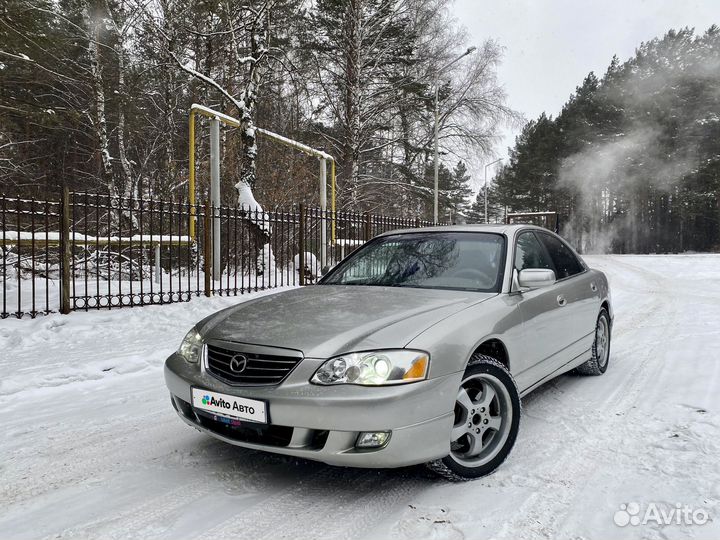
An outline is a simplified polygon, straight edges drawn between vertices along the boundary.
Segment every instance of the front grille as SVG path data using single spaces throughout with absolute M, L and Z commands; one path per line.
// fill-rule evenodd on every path
M 300 357 L 247 352 L 242 350 L 233 350 L 210 344 L 207 347 L 207 370 L 218 378 L 232 385 L 276 385 L 283 381 L 302 359 Z M 235 373 L 231 368 L 231 359 L 237 355 L 242 355 L 248 360 L 242 373 Z

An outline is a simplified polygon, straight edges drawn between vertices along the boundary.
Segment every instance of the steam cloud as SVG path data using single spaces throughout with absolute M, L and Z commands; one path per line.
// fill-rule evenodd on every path
M 693 38 L 687 41 L 669 39 L 666 35 L 666 40 L 642 46 L 638 52 L 653 61 L 632 61 L 620 67 L 620 76 L 606 77 L 597 89 L 597 97 L 612 110 L 619 111 L 622 119 L 612 128 L 593 126 L 592 141 L 585 141 L 586 148 L 562 160 L 559 170 L 559 186 L 571 189 L 578 197 L 574 214 L 565 225 L 563 233 L 575 241 L 584 252 L 608 253 L 620 242 L 649 234 L 646 223 L 638 219 L 648 202 L 648 194 L 662 194 L 671 199 L 677 195 L 681 180 L 719 157 L 705 151 L 699 151 L 703 137 L 708 138 L 708 125 L 720 126 L 720 118 L 715 112 L 720 104 L 720 57 L 717 52 L 709 53 L 709 46 L 692 48 L 701 38 Z M 677 41 L 684 47 L 681 54 L 672 48 L 678 46 Z M 675 63 L 669 63 L 667 57 L 675 54 Z M 697 88 L 697 96 L 688 90 Z

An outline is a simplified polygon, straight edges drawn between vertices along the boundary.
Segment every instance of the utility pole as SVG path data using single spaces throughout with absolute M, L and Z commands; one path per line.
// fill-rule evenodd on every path
M 487 225 L 488 222 L 488 181 L 487 172 L 489 167 L 493 165 L 502 161 L 502 158 L 501 158 L 485 165 L 485 173 L 484 196 L 484 215 L 485 219 L 484 220 Z
M 436 71 L 435 78 L 434 109 L 434 204 L 433 219 L 434 223 L 438 223 L 438 209 L 439 187 L 439 167 L 438 152 L 439 124 L 439 75 L 446 69 L 461 59 L 475 51 L 476 47 L 473 46 L 467 49 L 464 53 Z

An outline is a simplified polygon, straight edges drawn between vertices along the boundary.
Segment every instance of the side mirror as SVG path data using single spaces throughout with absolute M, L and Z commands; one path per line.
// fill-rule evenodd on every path
M 556 277 L 554 271 L 549 269 L 531 268 L 520 270 L 518 278 L 518 284 L 521 288 L 532 289 L 546 287 L 552 285 L 556 282 Z

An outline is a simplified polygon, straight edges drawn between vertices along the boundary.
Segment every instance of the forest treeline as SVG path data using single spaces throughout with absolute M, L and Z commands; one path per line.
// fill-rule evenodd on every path
M 584 251 L 605 252 L 662 252 L 719 250 L 720 244 L 720 29 L 713 25 L 702 36 L 689 29 L 669 32 L 663 37 L 641 44 L 633 57 L 622 64 L 615 56 L 601 79 L 591 72 L 571 96 L 557 117 L 542 115 L 525 126 L 510 153 L 509 159 L 499 171 L 488 197 L 492 219 L 502 219 L 506 212 L 558 211 L 564 221 L 562 232 Z M 475 205 L 485 202 L 481 191 Z
M 434 101 L 438 89 L 440 154 L 440 219 L 447 220 L 461 212 L 470 193 L 467 160 L 482 161 L 491 151 L 501 125 L 518 117 L 507 105 L 495 72 L 501 55 L 501 47 L 490 39 L 451 67 L 446 66 L 472 45 L 450 11 L 450 0 L 5 0 L 0 8 L 0 182 L 4 190 L 30 194 L 55 193 L 64 184 L 75 190 L 101 191 L 124 196 L 152 196 L 180 201 L 187 197 L 188 157 L 188 114 L 191 103 L 204 104 L 241 119 L 241 127 L 222 131 L 223 202 L 233 204 L 246 187 L 264 207 L 318 202 L 318 161 L 256 136 L 259 126 L 324 150 L 337 158 L 338 208 L 406 216 L 432 217 Z M 197 128 L 198 196 L 205 197 L 208 187 L 208 127 L 202 123 Z

